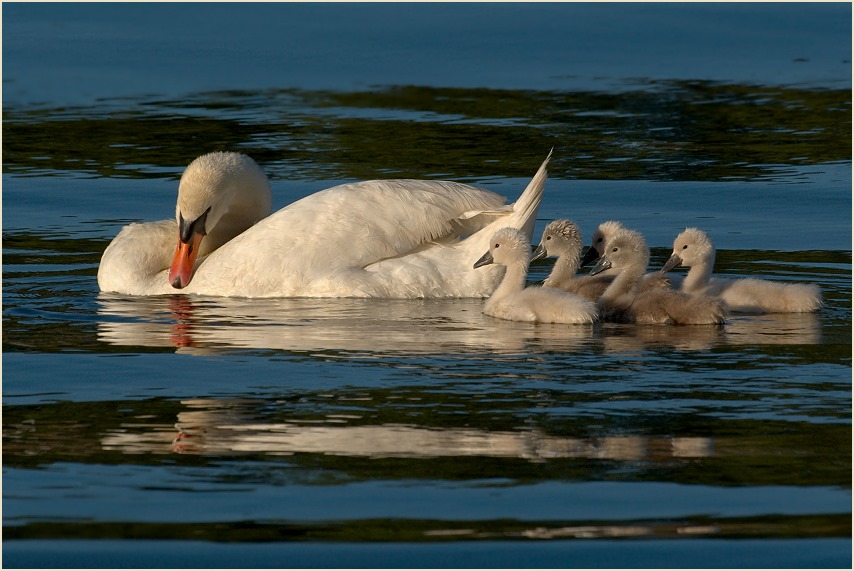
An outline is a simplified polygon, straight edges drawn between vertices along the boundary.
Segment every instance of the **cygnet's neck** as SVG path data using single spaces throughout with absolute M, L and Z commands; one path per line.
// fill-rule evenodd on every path
M 575 279 L 580 259 L 580 249 L 574 248 L 560 254 L 555 263 L 552 270 L 543 285 L 547 287 L 556 287 L 558 283 Z
M 500 284 L 495 290 L 490 298 L 493 301 L 498 300 L 507 296 L 521 291 L 525 288 L 529 264 L 529 260 L 522 260 L 505 266 L 505 274 Z
M 626 267 L 620 270 L 613 282 L 607 287 L 600 298 L 601 302 L 607 303 L 616 301 L 627 296 L 634 297 L 637 293 L 645 272 L 645 264 L 637 263 Z
M 709 284 L 714 266 L 715 256 L 715 250 L 713 249 L 691 266 L 683 281 L 682 290 L 686 292 L 698 292 L 704 289 Z

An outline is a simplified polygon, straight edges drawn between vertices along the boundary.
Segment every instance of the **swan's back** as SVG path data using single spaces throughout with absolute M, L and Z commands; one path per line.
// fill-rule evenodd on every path
M 466 212 L 498 209 L 504 207 L 505 199 L 501 195 L 469 185 L 447 181 L 401 180 L 365 181 L 341 185 L 321 191 L 294 203 L 270 217 L 267 223 L 285 231 L 294 253 L 311 245 L 312 255 L 322 258 L 333 258 L 346 251 L 350 265 L 362 266 L 412 250 L 421 244 L 465 237 L 463 233 L 479 230 L 467 226 L 460 219 Z
M 207 261 L 221 267 L 216 280 L 235 293 L 253 289 L 265 296 L 373 297 L 396 298 L 434 297 L 465 297 L 489 294 L 499 276 L 489 273 L 480 275 L 479 289 L 463 281 L 463 268 L 442 268 L 423 260 L 428 251 L 438 252 L 448 248 L 474 229 L 469 219 L 459 220 L 470 212 L 506 209 L 503 196 L 473 186 L 445 181 L 383 180 L 359 182 L 336 186 L 306 197 L 273 214 L 211 255 Z M 241 264 L 228 263 L 235 254 L 246 251 L 260 252 L 258 262 L 265 270 L 246 274 Z M 208 286 L 201 272 L 194 281 L 200 289 Z M 460 278 L 456 284 L 448 273 L 455 270 Z

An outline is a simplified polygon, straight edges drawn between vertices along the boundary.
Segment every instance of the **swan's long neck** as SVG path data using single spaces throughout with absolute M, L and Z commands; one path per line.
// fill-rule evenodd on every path
M 715 251 L 713 248 L 708 254 L 704 256 L 696 263 L 692 265 L 686 275 L 682 285 L 682 291 L 689 293 L 693 293 L 702 291 L 709 285 L 715 260 Z
M 228 242 L 270 214 L 270 201 L 260 193 L 254 192 L 242 194 L 240 202 L 232 201 L 214 226 L 208 233 L 201 245 L 200 255 L 206 255 Z

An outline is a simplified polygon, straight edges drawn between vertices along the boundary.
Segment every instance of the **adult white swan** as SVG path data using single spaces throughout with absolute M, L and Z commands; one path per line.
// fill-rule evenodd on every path
M 252 159 L 239 153 L 216 152 L 198 157 L 187 168 L 180 179 L 175 219 L 134 224 L 124 227 L 105 250 L 97 273 L 101 291 L 135 295 L 185 293 L 224 296 L 263 297 L 382 297 L 387 298 L 488 297 L 502 280 L 503 268 L 473 269 L 470 262 L 487 249 L 492 235 L 501 227 L 518 227 L 530 238 L 542 196 L 550 154 L 515 204 L 506 205 L 503 196 L 465 184 L 445 181 L 399 180 L 369 181 L 340 185 L 305 197 L 271 214 L 271 192 L 268 178 Z

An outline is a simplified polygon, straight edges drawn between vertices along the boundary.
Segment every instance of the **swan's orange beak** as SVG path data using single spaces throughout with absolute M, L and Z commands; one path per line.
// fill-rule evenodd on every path
M 170 283 L 174 288 L 179 289 L 186 287 L 192 279 L 195 261 L 198 255 L 199 247 L 204 234 L 193 231 L 188 240 L 179 239 L 170 269 L 168 278 Z
M 178 221 L 179 239 L 168 276 L 169 282 L 174 288 L 179 289 L 186 287 L 192 279 L 195 261 L 197 259 L 202 238 L 206 235 L 206 220 L 211 208 L 208 208 L 203 214 L 189 223 L 179 212 Z

